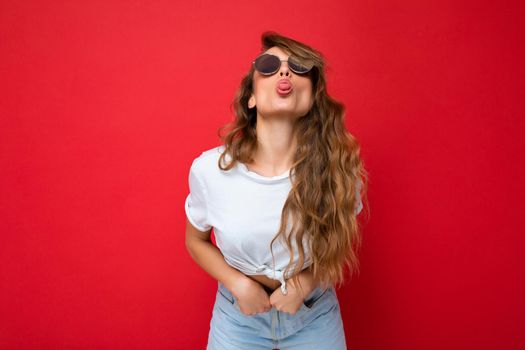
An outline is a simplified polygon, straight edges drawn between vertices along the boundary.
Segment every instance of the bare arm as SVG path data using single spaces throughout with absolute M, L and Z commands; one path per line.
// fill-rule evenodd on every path
M 185 242 L 187 250 L 195 262 L 210 275 L 221 283 L 235 295 L 237 290 L 249 283 L 253 281 L 239 271 L 227 264 L 220 250 L 211 242 L 210 237 L 211 230 L 204 232 L 197 230 L 186 218 L 186 235 Z

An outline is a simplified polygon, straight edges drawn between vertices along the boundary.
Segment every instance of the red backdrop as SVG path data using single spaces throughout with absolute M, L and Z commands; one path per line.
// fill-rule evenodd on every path
M 524 110 L 520 99 L 524 89 L 524 13 L 520 2 L 472 1 L 337 1 L 262 4 L 257 2 L 89 1 L 14 1 L 0 3 L 0 174 L 0 349 L 200 349 L 205 347 L 217 283 L 193 262 L 184 246 L 185 215 L 183 206 L 188 190 L 187 176 L 192 160 L 204 150 L 218 145 L 217 128 L 233 119 L 229 107 L 241 78 L 259 49 L 261 31 L 274 30 L 316 47 L 327 57 L 329 93 L 345 104 L 347 128 L 360 140 L 369 175 L 370 218 L 365 223 L 360 275 L 338 290 L 349 349 L 523 349 L 524 304 L 523 217 L 524 176 L 523 153 Z

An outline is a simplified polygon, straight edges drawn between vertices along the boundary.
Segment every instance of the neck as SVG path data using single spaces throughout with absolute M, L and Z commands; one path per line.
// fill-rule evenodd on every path
M 258 117 L 256 127 L 256 131 L 258 143 L 257 150 L 253 156 L 257 168 L 264 169 L 270 173 L 280 174 L 291 168 L 297 147 L 297 142 L 293 118 L 268 118 Z

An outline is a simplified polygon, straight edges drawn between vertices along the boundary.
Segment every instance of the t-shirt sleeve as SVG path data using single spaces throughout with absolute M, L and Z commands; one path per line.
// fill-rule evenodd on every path
M 185 203 L 185 210 L 187 218 L 194 227 L 203 232 L 209 231 L 213 227 L 209 224 L 207 214 L 207 193 L 197 168 L 195 166 L 195 160 L 190 169 L 188 180 L 190 192 L 187 197 Z
M 357 203 L 355 211 L 355 214 L 358 215 L 361 211 L 363 208 L 363 206 L 361 198 L 361 194 L 362 182 L 361 178 L 358 177 L 356 183 L 356 199 L 355 199 Z

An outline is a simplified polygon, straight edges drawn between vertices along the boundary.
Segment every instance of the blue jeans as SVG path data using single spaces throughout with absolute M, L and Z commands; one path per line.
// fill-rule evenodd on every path
M 336 293 L 332 286 L 324 291 L 319 287 L 312 291 L 307 297 L 295 315 L 280 311 L 273 307 L 270 311 L 250 316 L 241 312 L 236 299 L 222 283 L 218 282 L 218 288 L 211 321 L 208 339 L 207 350 L 240 350 L 303 349 L 315 349 L 346 350 L 345 334 L 338 301 Z

